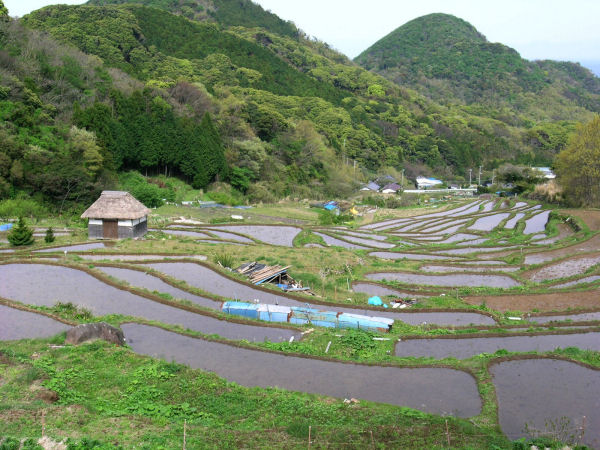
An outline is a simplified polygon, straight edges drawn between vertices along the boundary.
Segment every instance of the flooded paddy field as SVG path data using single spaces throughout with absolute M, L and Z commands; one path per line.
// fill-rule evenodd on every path
M 369 247 L 364 246 L 345 241 L 340 239 L 335 238 L 327 234 L 313 231 L 313 235 L 314 234 L 322 238 L 325 243 L 330 246 L 335 246 L 342 247 L 348 249 L 368 249 Z
M 577 286 L 582 284 L 591 283 L 600 280 L 600 275 L 595 275 L 591 276 L 585 277 L 575 280 L 550 286 L 551 289 L 560 289 Z
M 490 369 L 498 401 L 499 422 L 504 433 L 511 439 L 516 439 L 529 436 L 525 429 L 534 430 L 545 434 L 563 428 L 583 443 L 594 448 L 600 448 L 600 374 L 600 370 L 588 368 L 572 362 L 547 359 L 529 359 L 523 360 L 508 361 L 492 365 Z M 585 433 L 581 432 L 585 417 Z
M 222 230 L 234 232 L 240 234 L 247 235 L 257 240 L 268 244 L 289 247 L 293 247 L 293 240 L 302 230 L 301 228 L 288 226 L 275 226 L 253 225 L 220 225 L 218 226 L 211 226 L 205 230 L 212 233 L 215 230 Z
M 195 255 L 189 254 L 173 255 L 151 254 L 125 254 L 121 255 L 115 254 L 79 254 L 77 256 L 83 259 L 97 261 L 105 260 L 112 261 L 137 261 L 163 259 L 193 259 L 201 261 L 205 261 L 207 257 L 203 255 Z
M 152 229 L 151 231 L 159 231 L 165 234 L 176 236 L 190 237 L 195 238 L 210 238 L 211 236 L 205 233 L 197 231 L 180 230 L 176 230 L 166 229 L 162 230 Z
M 592 257 L 577 257 L 546 266 L 536 271 L 529 277 L 531 281 L 539 282 L 556 278 L 560 278 L 578 275 L 584 273 L 593 266 L 600 264 L 600 254 Z
M 334 305 L 309 304 L 309 299 L 302 301 L 280 294 L 265 291 L 237 282 L 201 265 L 192 263 L 153 263 L 144 265 L 177 279 L 182 280 L 190 285 L 204 290 L 211 293 L 242 301 L 252 302 L 257 300 L 261 303 L 289 306 L 310 306 L 322 309 L 329 309 L 340 312 L 390 318 L 413 324 L 434 323 L 455 325 L 484 324 L 491 324 L 495 323 L 489 316 L 473 313 L 432 313 L 424 312 L 419 314 L 413 313 L 405 313 L 395 310 L 378 309 L 374 310 L 365 308 Z
M 153 275 L 145 273 L 141 271 L 130 269 L 110 267 L 102 267 L 100 266 L 96 268 L 107 275 L 126 282 L 131 286 L 143 288 L 152 291 L 169 294 L 175 298 L 187 300 L 202 306 L 214 309 L 220 309 L 223 304 L 219 301 L 193 294 L 175 287 L 163 281 L 159 278 Z
M 454 259 L 448 256 L 432 255 L 428 254 L 410 253 L 384 252 L 372 252 L 368 255 L 384 259 L 389 259 L 394 260 L 398 259 L 417 260 L 449 260 Z
M 94 243 L 79 244 L 68 246 L 49 248 L 37 250 L 33 251 L 37 253 L 50 252 L 63 252 L 65 251 L 70 252 L 87 251 L 97 249 L 105 248 L 114 246 L 114 243 L 110 242 L 92 242 Z
M 368 247 L 384 249 L 391 249 L 397 245 L 391 243 L 378 241 L 362 237 L 358 237 L 346 235 L 337 234 L 340 238 L 350 242 L 350 243 L 368 246 Z M 337 245 L 336 243 L 332 245 Z
M 483 353 L 494 353 L 501 349 L 513 352 L 550 351 L 557 348 L 576 347 L 583 350 L 600 351 L 600 333 L 596 332 L 587 333 L 546 335 L 460 338 L 404 339 L 395 345 L 395 356 L 432 357 L 438 359 L 449 357 L 464 359 Z
M 368 366 L 302 358 L 229 346 L 225 344 L 195 339 L 152 327 L 135 324 L 126 324 L 122 327 L 129 345 L 135 352 L 174 361 L 212 372 L 229 380 L 245 386 L 275 386 L 289 390 L 320 394 L 340 398 L 355 398 L 416 408 L 430 413 L 468 417 L 478 414 L 481 409 L 481 402 L 474 378 L 469 374 L 457 370 L 441 368 L 403 368 Z
M 429 272 L 445 273 L 464 272 L 515 272 L 520 270 L 520 267 L 510 267 L 506 266 L 500 267 L 490 267 L 454 266 L 432 265 L 424 265 L 420 267 L 420 271 Z
M 524 235 L 538 233 L 544 231 L 551 211 L 542 211 L 531 218 L 525 221 L 525 228 L 523 232 Z
M 386 273 L 375 273 L 367 274 L 366 278 L 370 280 L 382 280 L 395 281 L 405 283 L 423 285 L 452 287 L 471 286 L 480 286 L 506 288 L 515 287 L 521 284 L 508 276 L 494 275 L 461 274 L 443 275 L 426 275 L 408 272 L 388 272 Z
M 597 312 L 593 312 L 574 314 L 555 315 L 541 316 L 533 316 L 527 317 L 527 321 L 543 324 L 553 322 L 568 321 L 575 322 L 596 321 L 600 321 L 600 311 L 595 311 Z
M 519 220 L 521 220 L 525 215 L 525 213 L 517 213 L 510 219 L 506 222 L 504 228 L 507 229 L 514 229 L 516 226 Z
M 474 224 L 469 227 L 470 230 L 485 231 L 490 231 L 495 228 L 504 220 L 511 215 L 508 213 L 499 213 L 480 218 L 475 221 Z
M 44 338 L 52 336 L 67 330 L 72 327 L 63 323 L 41 314 L 21 310 L 0 304 L 0 341 L 25 339 Z
M 89 310 L 96 316 L 111 314 L 118 314 L 158 321 L 167 324 L 177 325 L 206 334 L 215 334 L 232 339 L 246 339 L 252 341 L 262 341 L 266 339 L 273 341 L 284 341 L 299 333 L 288 329 L 240 324 L 194 313 L 154 301 L 104 283 L 83 271 L 64 267 L 38 264 L 0 264 L 0 296 L 26 304 L 41 306 L 52 306 L 58 302 L 69 302 Z

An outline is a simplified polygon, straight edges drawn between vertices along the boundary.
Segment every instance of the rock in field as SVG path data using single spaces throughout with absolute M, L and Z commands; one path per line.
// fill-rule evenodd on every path
M 123 332 L 120 329 L 103 322 L 78 325 L 67 331 L 65 343 L 76 345 L 90 340 L 101 339 L 114 344 L 121 346 L 125 345 L 125 340 Z

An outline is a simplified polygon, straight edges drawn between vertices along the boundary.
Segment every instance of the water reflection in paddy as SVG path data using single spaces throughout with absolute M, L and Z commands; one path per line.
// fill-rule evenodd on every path
M 89 310 L 95 315 L 119 314 L 177 325 L 207 334 L 216 334 L 233 339 L 247 339 L 253 341 L 262 341 L 266 338 L 273 341 L 288 340 L 295 332 L 291 330 L 233 323 L 190 312 L 171 306 L 165 305 L 106 284 L 83 271 L 64 267 L 36 264 L 8 264 L 0 266 L 0 296 L 27 304 L 51 306 L 59 302 L 69 302 Z
M 292 306 L 306 306 L 309 300 L 301 301 L 286 296 L 260 290 L 232 280 L 202 265 L 191 263 L 153 263 L 144 265 L 206 291 L 219 295 L 244 301 L 252 301 L 256 299 L 262 303 Z M 373 310 L 357 307 L 343 307 L 336 305 L 311 305 L 317 308 L 365 315 L 385 317 L 403 321 L 413 324 L 420 324 L 424 322 L 442 324 L 467 325 L 471 323 L 480 324 L 494 323 L 492 319 L 484 315 L 472 313 L 405 313 L 383 309 Z
M 498 401 L 499 422 L 504 433 L 512 440 L 528 436 L 524 431 L 526 426 L 545 433 L 551 432 L 554 424 L 559 430 L 562 422 L 568 430 L 578 438 L 581 433 L 576 429 L 582 427 L 584 415 L 586 424 L 583 443 L 595 448 L 600 448 L 600 371 L 584 367 L 570 362 L 546 359 L 508 361 L 490 366 L 490 371 L 492 375 Z
M 386 273 L 377 273 L 367 274 L 366 278 L 372 280 L 387 280 L 413 284 L 439 286 L 455 287 L 470 286 L 481 286 L 507 288 L 521 285 L 516 281 L 508 276 L 496 275 L 481 275 L 457 273 L 450 275 L 426 275 L 408 272 L 388 272 Z
M 409 339 L 403 340 L 396 344 L 395 354 L 399 356 L 432 357 L 438 359 L 449 357 L 464 359 L 483 353 L 494 353 L 498 350 L 503 349 L 513 352 L 542 351 L 549 351 L 558 348 L 575 347 L 585 350 L 600 351 L 600 333 L 592 332 L 588 333 L 555 335 L 519 336 L 493 337 L 483 337 L 452 339 L 441 338 L 435 339 Z
M 125 324 L 123 329 L 129 344 L 136 352 L 177 362 L 212 372 L 229 380 L 247 386 L 275 386 L 289 390 L 321 394 L 341 398 L 356 398 L 416 408 L 430 413 L 468 417 L 478 414 L 481 409 L 481 403 L 474 379 L 466 373 L 451 369 L 437 368 L 399 368 L 355 365 L 301 358 L 234 347 L 219 343 L 195 339 L 151 327 L 134 324 Z
M 0 340 L 11 340 L 41 338 L 52 336 L 70 328 L 70 326 L 40 314 L 20 310 L 3 305 L 0 305 Z

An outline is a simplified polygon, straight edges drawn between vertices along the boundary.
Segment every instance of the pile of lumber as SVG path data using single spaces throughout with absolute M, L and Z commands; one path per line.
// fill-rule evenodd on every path
M 259 284 L 263 282 L 268 281 L 280 275 L 287 275 L 287 269 L 292 266 L 281 266 L 277 265 L 273 266 L 269 266 L 255 262 L 251 262 L 243 265 L 237 268 L 235 272 L 246 275 L 253 284 Z

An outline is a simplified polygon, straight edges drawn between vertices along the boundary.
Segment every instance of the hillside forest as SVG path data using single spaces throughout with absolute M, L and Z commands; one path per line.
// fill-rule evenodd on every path
M 437 26 L 438 16 L 424 18 L 391 44 L 384 39 L 354 61 L 247 0 L 205 0 L 198 2 L 150 0 L 135 4 L 95 0 L 83 6 L 50 5 L 19 19 L 11 19 L 2 3 L 0 27 L 0 201 L 28 201 L 77 214 L 105 188 L 127 188 L 132 179 L 140 194 L 152 190 L 160 198 L 172 198 L 174 186 L 155 177 L 176 177 L 192 188 L 207 191 L 225 189 L 250 202 L 271 202 L 287 196 L 302 198 L 348 197 L 363 182 L 380 174 L 405 172 L 408 178 L 423 174 L 464 183 L 467 170 L 481 165 L 487 172 L 507 164 L 549 166 L 565 146 L 579 122 L 590 121 L 600 108 L 600 82 L 588 71 L 572 63 L 528 62 L 510 48 L 488 42 L 468 23 L 441 15 L 445 26 Z M 409 47 L 414 51 L 408 71 L 405 60 L 394 58 Z M 430 52 L 442 40 L 453 43 L 450 51 Z M 416 46 L 416 36 L 427 29 L 428 43 Z

